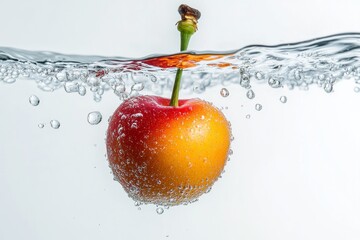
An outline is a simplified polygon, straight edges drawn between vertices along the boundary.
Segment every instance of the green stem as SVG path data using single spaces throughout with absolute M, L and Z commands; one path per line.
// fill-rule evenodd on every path
M 177 107 L 178 105 L 179 94 L 180 88 L 180 84 L 182 76 L 183 71 L 184 70 L 179 68 L 177 71 L 174 84 L 171 98 L 170 102 L 170 106 L 172 106 Z M 180 51 L 186 51 L 192 34 L 181 32 L 181 46 Z
M 197 21 L 200 17 L 201 15 L 199 11 L 188 6 L 183 4 L 179 8 L 179 12 L 181 16 L 181 21 L 177 22 L 178 26 L 177 27 L 181 34 L 181 42 L 180 51 L 186 51 L 188 47 L 189 42 L 192 35 L 196 32 L 197 28 Z M 170 106 L 178 107 L 178 103 L 180 87 L 181 77 L 182 77 L 183 69 L 178 68 L 177 71 L 174 84 L 171 98 L 170 102 Z
M 170 106 L 178 107 L 178 101 L 180 88 L 180 84 L 183 70 L 181 69 L 177 69 L 177 71 L 174 84 L 171 98 L 170 102 Z

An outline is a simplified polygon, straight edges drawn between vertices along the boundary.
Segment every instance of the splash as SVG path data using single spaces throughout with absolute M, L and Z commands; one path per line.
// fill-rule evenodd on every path
M 341 80 L 354 80 L 354 90 L 360 92 L 360 66 L 359 62 L 360 50 L 360 33 L 344 33 L 310 40 L 302 42 L 272 46 L 253 45 L 229 52 L 186 52 L 169 55 L 154 55 L 139 59 L 133 59 L 118 57 L 67 55 L 50 52 L 40 52 L 28 51 L 10 48 L 0 48 L 0 82 L 9 84 L 21 80 L 33 80 L 39 88 L 45 91 L 51 91 L 62 89 L 69 93 L 77 93 L 82 96 L 92 92 L 95 101 L 101 101 L 104 92 L 112 92 L 122 100 L 132 96 L 138 96 L 143 89 L 158 94 L 162 94 L 172 88 L 174 76 L 177 68 L 184 68 L 184 76 L 182 84 L 182 89 L 187 91 L 201 93 L 209 87 L 221 84 L 239 84 L 248 90 L 248 98 L 252 97 L 253 93 L 250 89 L 253 84 L 266 83 L 273 88 L 287 87 L 291 89 L 297 88 L 306 90 L 313 85 L 319 86 L 329 93 L 333 91 L 335 84 Z

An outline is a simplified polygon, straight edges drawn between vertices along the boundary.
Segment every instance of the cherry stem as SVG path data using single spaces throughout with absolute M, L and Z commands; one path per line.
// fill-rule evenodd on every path
M 192 35 L 196 32 L 197 28 L 197 21 L 200 17 L 200 13 L 198 10 L 191 8 L 188 6 L 183 4 L 179 8 L 179 12 L 181 16 L 182 20 L 181 20 L 177 23 L 178 27 L 179 32 L 180 30 L 181 42 L 180 51 L 186 51 L 188 47 L 189 42 Z M 170 106 L 178 107 L 178 103 L 180 87 L 181 78 L 182 78 L 183 69 L 178 68 L 177 71 L 174 84 L 171 98 L 170 102 Z

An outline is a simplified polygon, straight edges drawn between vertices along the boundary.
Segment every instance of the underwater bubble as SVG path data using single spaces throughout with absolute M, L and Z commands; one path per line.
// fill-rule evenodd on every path
M 228 97 L 229 96 L 229 92 L 228 89 L 224 88 L 222 88 L 220 92 L 221 96 L 224 97 Z
M 79 95 L 84 96 L 86 95 L 86 88 L 83 86 L 79 86 L 78 91 Z
M 262 109 L 262 105 L 261 104 L 257 104 L 256 103 L 255 108 L 257 111 L 261 111 Z
M 255 77 L 257 80 L 262 80 L 264 77 L 262 73 L 260 72 L 256 72 Z
M 40 128 L 44 128 L 45 124 L 41 123 L 39 123 L 38 126 Z
M 324 86 L 324 88 L 325 92 L 329 93 L 333 91 L 333 84 L 331 83 L 326 83 Z
M 60 126 L 60 122 L 57 120 L 52 120 L 51 119 L 50 124 L 53 129 L 58 129 Z
M 100 79 L 97 78 L 93 76 L 91 76 L 87 79 L 87 83 L 91 86 L 96 87 L 100 85 Z
M 268 83 L 272 88 L 278 88 L 282 87 L 282 86 L 279 80 L 273 78 L 269 78 Z
M 99 93 L 95 92 L 93 96 L 93 100 L 96 102 L 100 102 L 102 98 L 102 97 Z
M 6 77 L 6 79 L 5 77 L 3 81 L 6 83 L 11 84 L 15 82 L 16 80 L 16 78 L 10 77 Z
M 66 71 L 62 71 L 58 73 L 54 76 L 61 82 L 66 81 L 67 81 L 68 77 L 68 73 Z
M 255 98 L 255 94 L 253 90 L 251 90 L 251 89 L 247 91 L 246 95 L 248 99 L 252 99 Z
M 152 82 L 156 82 L 157 80 L 156 76 L 152 75 L 151 74 L 150 79 Z
M 64 84 L 64 88 L 67 93 L 79 92 L 77 91 L 79 91 L 79 87 L 78 83 L 74 82 L 76 83 L 72 82 L 67 82 Z
M 157 214 L 161 215 L 162 213 L 163 215 L 164 209 L 162 207 L 158 207 L 156 210 Z
M 136 92 L 143 90 L 144 88 L 144 84 L 142 83 L 138 83 L 134 84 L 131 88 L 132 91 L 138 91 Z
M 359 91 L 360 93 L 360 87 L 354 87 L 354 91 L 358 93 Z
M 120 83 L 120 84 L 115 85 L 114 88 L 114 92 L 117 96 L 121 96 L 124 92 L 125 94 L 126 89 L 125 85 Z
M 96 111 L 92 112 L 90 112 L 87 117 L 88 124 L 89 122 L 92 125 L 96 125 L 100 123 L 102 119 L 102 116 L 100 112 Z
M 247 114 L 246 117 L 248 119 L 250 119 L 251 115 L 249 114 Z
M 285 96 L 281 96 L 280 98 L 280 102 L 285 103 L 287 102 L 287 97 Z
M 34 106 L 38 106 L 40 102 L 40 99 L 35 95 L 31 95 L 29 98 L 29 100 L 30 104 Z

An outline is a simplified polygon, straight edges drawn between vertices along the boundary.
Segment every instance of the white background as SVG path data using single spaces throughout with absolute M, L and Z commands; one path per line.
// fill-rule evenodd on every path
M 212 191 L 194 204 L 172 208 L 158 216 L 155 206 L 145 206 L 139 211 L 117 182 L 113 181 L 106 161 L 104 141 L 107 119 L 119 103 L 111 93 L 106 94 L 102 103 L 95 103 L 89 95 L 82 97 L 75 94 L 67 94 L 62 90 L 47 94 L 36 88 L 35 82 L 23 81 L 10 85 L 0 84 L 0 239 L 209 239 L 347 239 L 360 239 L 360 133 L 359 94 L 355 93 L 351 81 L 337 84 L 333 93 L 327 95 L 322 89 L 312 88 L 308 91 L 273 89 L 264 85 L 253 86 L 257 97 L 253 100 L 246 99 L 244 91 L 236 86 L 227 86 L 231 95 L 223 99 L 218 92 L 224 86 L 216 86 L 200 96 L 214 102 L 218 107 L 229 107 L 224 112 L 232 124 L 235 138 L 232 148 L 234 153 L 222 179 L 216 183 Z M 0 0 L 0 45 L 31 50 L 44 50 L 76 54 L 139 57 L 155 53 L 173 53 L 179 49 L 179 37 L 175 25 L 179 18 L 177 8 L 183 1 L 67 1 L 15 1 Z M 202 11 L 199 27 L 190 44 L 190 50 L 232 50 L 251 44 L 275 44 L 300 41 L 342 32 L 360 32 L 360 1 L 311 0 L 295 1 L 272 0 L 214 1 L 187 1 L 186 3 Z M 104 118 L 101 124 L 93 127 L 86 122 L 87 113 L 96 110 L 102 111 Z M 31 94 L 36 94 L 42 100 L 38 107 L 31 106 L 27 101 Z M 58 119 L 61 123 L 60 129 L 54 130 L 48 125 L 51 119 Z M 263 104 L 263 111 L 254 111 L 255 102 Z M 283 94 L 289 98 L 285 105 L 278 100 Z M 39 122 L 47 123 L 43 130 L 36 127 Z M 252 114 L 250 119 L 245 118 L 245 114 Z

